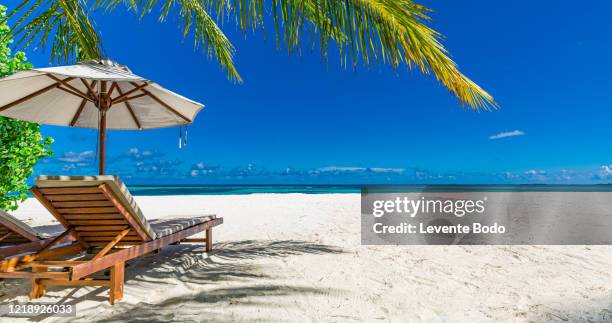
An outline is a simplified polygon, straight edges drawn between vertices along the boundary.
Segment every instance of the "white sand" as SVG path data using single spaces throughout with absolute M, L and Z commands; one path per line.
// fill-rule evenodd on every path
M 110 321 L 130 320 L 221 321 L 428 321 L 612 321 L 612 246 L 565 246 L 561 247 L 519 246 L 360 246 L 360 198 L 358 194 L 315 195 L 293 194 L 257 194 L 236 196 L 173 196 L 136 198 L 144 213 L 150 218 L 189 214 L 214 213 L 225 218 L 225 223 L 215 230 L 216 249 L 210 256 L 203 253 L 201 246 L 191 245 L 169 246 L 160 253 L 146 256 L 128 266 L 124 300 L 114 306 L 107 304 L 107 288 L 86 287 L 78 288 L 50 287 L 42 301 L 76 304 L 79 319 Z M 15 215 L 48 232 L 58 231 L 57 224 L 35 200 L 28 200 Z M 2 302 L 13 300 L 27 301 L 28 282 L 8 279 L 0 290 Z

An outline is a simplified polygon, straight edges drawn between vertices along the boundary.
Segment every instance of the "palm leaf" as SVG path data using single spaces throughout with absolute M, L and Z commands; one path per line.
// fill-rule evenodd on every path
M 331 44 L 336 44 L 339 54 L 340 65 L 353 65 L 388 64 L 394 67 L 405 65 L 409 68 L 415 67 L 425 74 L 432 74 L 457 97 L 461 103 L 475 109 L 488 109 L 498 107 L 492 96 L 460 72 L 441 42 L 442 36 L 429 26 L 429 9 L 410 0 L 173 0 L 80 0 L 46 0 L 46 11 L 24 24 L 24 17 L 31 16 L 33 11 L 22 4 L 18 10 L 27 11 L 17 25 L 23 25 L 19 30 L 29 43 L 40 36 L 42 45 L 52 33 L 54 38 L 51 52 L 59 58 L 65 59 L 78 50 L 79 55 L 90 57 L 101 54 L 101 43 L 88 16 L 88 5 L 93 10 L 100 8 L 111 11 L 121 4 L 142 16 L 149 14 L 158 6 L 160 21 L 165 21 L 170 14 L 178 13 L 183 23 L 182 29 L 184 38 L 193 33 L 195 47 L 201 46 L 209 56 L 214 56 L 220 65 L 225 68 L 230 79 L 241 80 L 233 60 L 235 48 L 217 25 L 231 19 L 245 32 L 265 28 L 265 17 L 271 14 L 274 24 L 276 39 L 279 46 L 284 45 L 290 53 L 301 52 L 303 39 L 311 39 L 319 45 L 321 55 L 327 59 Z M 41 0 L 23 0 L 33 6 L 39 6 Z
M 202 47 L 205 53 L 210 57 L 214 57 L 221 66 L 226 69 L 228 78 L 240 82 L 241 78 L 235 66 L 233 59 L 235 49 L 229 40 L 218 26 L 214 19 L 210 16 L 205 8 L 204 3 L 200 0 L 162 0 L 160 6 L 160 14 L 159 18 L 160 22 L 164 22 L 170 13 L 177 11 L 183 22 L 183 36 L 187 37 L 192 30 L 194 34 L 194 47 Z M 141 17 L 146 14 L 150 13 L 153 8 L 158 4 L 158 0 L 95 0 L 93 3 L 93 8 L 103 8 L 109 11 L 114 10 L 118 5 L 122 4 L 132 11 L 139 12 Z
M 35 44 L 45 47 L 51 37 L 51 59 L 59 61 L 75 59 L 79 60 L 91 58 L 97 58 L 102 56 L 102 45 L 93 23 L 89 16 L 87 3 L 82 0 L 46 0 L 44 7 L 41 0 L 24 0 L 15 10 L 26 10 L 14 26 L 14 34 L 18 36 L 16 45 L 26 47 Z M 40 13 L 36 10 L 40 8 L 44 8 Z M 9 16 L 15 15 L 12 11 Z

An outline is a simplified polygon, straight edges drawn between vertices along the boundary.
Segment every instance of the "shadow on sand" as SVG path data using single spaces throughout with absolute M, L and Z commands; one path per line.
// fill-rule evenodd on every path
M 151 254 L 129 263 L 126 269 L 125 295 L 131 295 L 147 300 L 143 295 L 154 288 L 158 293 L 161 285 L 166 285 L 170 288 L 180 285 L 185 285 L 185 293 L 179 296 L 166 298 L 158 302 L 148 302 L 144 301 L 134 304 L 121 302 L 111 307 L 107 301 L 108 289 L 103 287 L 68 288 L 69 292 L 62 297 L 44 297 L 39 301 L 75 305 L 87 300 L 101 303 L 93 308 L 84 310 L 78 313 L 77 320 L 98 315 L 96 321 L 108 322 L 123 321 L 141 321 L 145 322 L 160 321 L 242 321 L 251 319 L 229 316 L 217 307 L 215 303 L 226 305 L 268 306 L 265 297 L 305 294 L 329 294 L 330 288 L 316 288 L 312 286 L 301 286 L 277 284 L 272 281 L 276 278 L 274 272 L 252 263 L 259 258 L 279 258 L 302 255 L 342 254 L 343 250 L 332 246 L 294 240 L 245 240 L 218 243 L 208 258 L 200 245 L 182 245 L 168 246 L 159 254 Z M 4 301 L 15 296 L 12 291 L 27 291 L 30 283 L 16 280 L 7 296 L 0 297 L 0 301 Z M 192 291 L 192 284 L 205 286 L 206 291 Z M 40 321 L 49 318 L 45 314 L 31 319 L 33 321 Z M 55 291 L 67 288 L 51 286 L 48 291 Z M 110 317 L 101 312 L 112 313 Z M 263 279 L 266 283 L 260 284 Z M 252 300 L 256 296 L 257 301 Z

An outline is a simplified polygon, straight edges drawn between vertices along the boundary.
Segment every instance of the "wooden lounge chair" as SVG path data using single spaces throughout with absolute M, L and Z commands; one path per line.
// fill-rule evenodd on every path
M 116 176 L 39 176 L 37 180 L 37 185 L 31 189 L 33 194 L 67 230 L 55 238 L 34 254 L 9 258 L 0 263 L 0 278 L 24 278 L 33 280 L 30 298 L 38 298 L 44 295 L 46 286 L 53 285 L 76 286 L 110 286 L 109 301 L 112 305 L 123 297 L 124 271 L 125 262 L 162 248 L 170 244 L 185 242 L 205 243 L 206 253 L 212 249 L 212 228 L 223 223 L 223 219 L 212 215 L 149 222 L 145 218 L 124 184 Z M 77 242 L 71 245 L 55 246 L 67 236 L 71 236 Z M 103 279 L 91 276 L 110 268 L 110 279 Z M 189 237 L 202 232 L 206 233 L 205 239 L 189 239 Z
M 36 251 L 42 248 L 44 244 L 49 242 L 51 238 L 42 234 L 36 233 L 31 227 L 7 213 L 1 210 L 0 211 L 0 260 L 10 256 Z

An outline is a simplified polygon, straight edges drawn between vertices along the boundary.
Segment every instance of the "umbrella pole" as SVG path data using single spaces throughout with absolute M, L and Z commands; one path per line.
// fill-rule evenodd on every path
M 105 173 L 105 163 L 106 129 L 106 113 L 104 112 L 103 111 L 100 119 L 99 136 L 100 143 L 99 141 L 99 175 L 104 175 Z
M 109 96 L 107 95 L 106 81 L 101 81 L 100 84 L 101 87 L 99 95 L 98 106 L 101 116 L 100 115 L 99 136 L 99 175 L 105 175 L 105 161 L 106 139 L 106 111 L 111 105 Z

